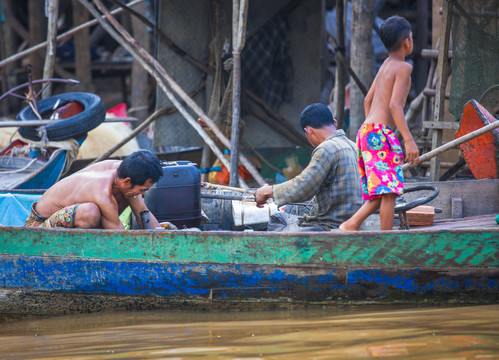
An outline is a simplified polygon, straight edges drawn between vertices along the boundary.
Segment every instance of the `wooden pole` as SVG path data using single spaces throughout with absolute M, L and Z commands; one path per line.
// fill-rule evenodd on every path
M 372 59 L 373 55 L 372 36 L 372 29 L 374 17 L 373 14 L 373 5 L 372 1 L 354 0 L 352 2 L 351 31 L 351 57 L 350 59 L 352 70 L 356 72 L 363 83 L 369 85 L 372 80 Z M 365 119 L 364 103 L 365 95 L 354 82 L 351 87 L 350 94 L 350 122 L 348 132 L 349 138 L 354 138 L 358 130 Z
M 230 166 L 223 155 L 196 120 L 190 115 L 166 87 L 165 80 L 175 93 L 206 123 L 225 146 L 230 149 L 230 142 L 218 128 L 214 122 L 204 112 L 185 92 L 156 60 L 139 45 L 136 41 L 116 20 L 102 4 L 100 0 L 93 0 L 106 17 L 119 32 L 119 33 L 106 23 L 102 19 L 96 9 L 86 0 L 79 0 L 95 17 L 98 17 L 101 24 L 124 48 L 128 50 L 137 61 L 141 62 L 142 66 L 157 80 L 159 85 L 175 106 L 186 119 L 198 132 L 205 142 L 212 143 L 215 149 L 214 151 L 217 156 L 222 155 L 220 159 L 225 166 L 230 170 Z M 246 157 L 240 154 L 239 159 L 257 182 L 262 185 L 266 182 L 256 169 Z M 243 181 L 239 183 L 245 185 Z
M 88 165 L 90 165 L 95 163 L 106 159 L 119 149 L 124 145 L 134 138 L 141 132 L 153 121 L 158 118 L 158 117 L 167 113 L 169 109 L 162 107 L 156 111 L 144 121 L 136 128 L 125 138 L 121 140 L 121 141 L 106 152 L 94 160 Z
M 233 20 L 232 24 L 233 50 L 233 66 L 232 73 L 233 71 L 232 112 L 230 154 L 231 163 L 230 174 L 230 186 L 235 186 L 238 181 L 239 134 L 240 112 L 241 78 L 241 53 L 244 47 L 246 27 L 246 18 L 248 4 L 248 0 L 233 0 Z
M 448 53 L 449 49 L 452 12 L 452 1 L 448 0 L 443 0 L 443 11 L 440 35 L 437 65 L 437 81 L 434 114 L 434 121 L 436 122 L 443 121 L 444 112 L 445 92 L 447 84 Z M 438 181 L 440 172 L 440 158 L 437 156 L 432 158 L 430 170 L 430 179 L 433 181 Z M 432 149 L 438 148 L 442 143 L 442 129 L 433 129 L 432 134 Z
M 428 152 L 420 156 L 418 162 L 421 163 L 430 159 L 432 159 L 448 150 L 468 141 L 484 134 L 494 129 L 499 128 L 499 120 L 492 123 L 474 131 L 460 137 Z M 401 166 L 403 171 L 407 170 L 413 166 L 409 163 L 407 163 Z
M 344 127 L 345 121 L 344 117 L 345 97 L 346 76 L 345 69 L 340 58 L 341 51 L 345 51 L 345 35 L 344 14 L 345 16 L 344 7 L 344 0 L 337 0 L 336 5 L 336 18 L 337 38 L 338 46 L 335 50 L 336 58 L 335 84 L 334 101 L 333 100 L 334 108 L 334 116 L 338 123 L 338 128 L 341 129 Z
M 76 78 L 80 80 L 80 89 L 83 91 L 93 92 L 91 60 L 90 48 L 91 50 L 89 29 L 86 28 L 75 34 L 74 38 L 75 64 L 75 72 Z M 73 26 L 87 23 L 89 19 L 89 12 L 76 0 L 72 0 L 73 18 Z
M 174 107 L 168 108 L 164 107 L 157 110 L 150 116 L 146 119 L 127 136 L 123 139 L 117 144 L 102 155 L 94 160 L 91 164 L 107 159 L 110 156 L 124 145 L 134 138 L 139 134 L 153 121 L 160 116 L 173 113 L 178 110 Z M 194 96 L 202 90 L 205 86 L 205 82 L 204 82 L 193 91 L 192 96 Z
M 103 19 L 98 11 L 86 0 L 79 0 L 99 22 L 103 28 L 131 54 L 135 60 L 139 61 L 142 65 L 155 79 L 158 85 L 173 104 L 189 123 L 200 135 L 210 147 L 211 149 L 228 170 L 230 168 L 230 164 L 211 138 L 206 133 L 199 123 L 195 120 L 167 87 L 165 81 L 171 85 L 177 93 L 183 93 L 182 99 L 192 108 L 197 106 L 193 101 L 153 58 L 150 54 L 146 53 L 127 31 L 116 21 L 99 0 L 94 0 L 97 7 L 104 13 L 106 18 L 110 21 L 117 30 L 112 27 Z M 242 180 L 239 186 L 248 187 Z
M 57 26 L 58 18 L 59 0 L 46 0 L 46 10 L 48 18 L 47 33 L 47 48 L 45 58 L 45 62 L 43 72 L 43 78 L 45 79 L 53 77 L 56 56 Z M 52 85 L 51 83 L 48 83 L 42 93 L 42 99 L 49 97 L 51 95 Z
M 43 40 L 46 29 L 45 25 L 44 6 L 44 2 L 39 0 L 28 0 L 28 17 L 29 31 L 30 37 L 34 42 L 38 42 Z M 33 79 L 40 79 L 43 75 L 43 62 L 44 62 L 42 54 L 32 54 L 29 58 L 29 62 L 32 66 L 32 71 L 31 69 Z M 33 45 L 32 43 L 29 45 Z
M 149 75 L 139 63 L 133 62 L 132 66 L 131 83 L 131 108 L 134 112 L 131 114 L 139 119 L 138 123 L 132 126 L 136 127 L 142 123 L 148 117 L 149 93 L 150 86 L 149 81 Z M 131 20 L 134 38 L 140 43 L 143 44 L 145 50 L 150 52 L 149 37 L 149 33 L 147 27 L 143 25 L 143 23 L 134 16 Z M 144 16 L 147 12 L 147 4 L 144 2 L 136 6 L 135 11 Z
M 364 95 L 367 95 L 368 90 L 366 86 L 360 79 L 357 75 L 355 71 L 352 69 L 345 56 L 340 50 L 337 54 L 342 64 L 346 69 L 356 84 Z M 338 48 L 338 43 L 336 39 L 332 36 L 330 36 L 329 39 L 334 48 Z
M 1 68 L 20 59 L 44 48 L 47 46 L 47 41 L 44 41 L 23 51 L 21 51 L 1 61 L 0 62 L 0 68 Z M 58 42 L 59 41 L 72 37 L 76 33 L 82 30 L 90 27 L 94 25 L 98 24 L 98 20 L 95 19 L 76 27 L 56 37 Z M 140 3 L 146 0 L 135 0 L 127 4 L 130 6 Z M 110 12 L 114 15 L 119 13 L 123 11 L 121 7 Z M 40 0 L 34 0 L 38 2 Z

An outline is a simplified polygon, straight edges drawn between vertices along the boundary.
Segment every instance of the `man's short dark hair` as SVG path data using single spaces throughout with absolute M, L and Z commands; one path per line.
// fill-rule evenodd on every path
M 302 112 L 300 118 L 300 125 L 303 130 L 306 126 L 310 126 L 317 129 L 326 126 L 330 125 L 334 125 L 334 121 L 333 116 L 329 108 L 325 105 L 321 103 L 315 103 L 306 107 Z
M 163 170 L 160 162 L 155 154 L 148 150 L 139 150 L 126 157 L 121 163 L 117 171 L 118 177 L 122 179 L 130 177 L 132 186 L 139 185 L 144 185 L 149 178 L 154 184 L 163 176 Z
M 411 26 L 409 22 L 404 18 L 399 16 L 393 16 L 385 20 L 381 26 L 379 32 L 380 37 L 384 45 L 389 52 L 395 51 L 399 49 L 402 43 L 405 39 L 409 38 L 411 30 Z

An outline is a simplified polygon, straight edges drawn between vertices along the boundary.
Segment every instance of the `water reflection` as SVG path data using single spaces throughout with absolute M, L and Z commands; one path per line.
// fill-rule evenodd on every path
M 387 311 L 378 307 L 348 307 L 322 310 L 271 312 L 205 313 L 171 312 L 138 312 L 95 314 L 4 321 L 0 322 L 0 358 L 5 359 L 227 359 L 360 359 L 368 358 L 453 359 L 499 359 L 499 328 L 497 324 L 499 305 L 465 307 L 421 309 L 391 308 Z

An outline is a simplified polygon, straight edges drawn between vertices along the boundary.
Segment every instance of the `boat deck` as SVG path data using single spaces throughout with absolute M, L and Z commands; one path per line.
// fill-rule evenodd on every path
M 442 230 L 447 229 L 451 230 L 460 229 L 498 229 L 499 225 L 496 223 L 495 218 L 498 214 L 489 214 L 483 215 L 462 218 L 452 219 L 446 219 L 434 220 L 433 225 L 429 226 L 411 226 L 411 230 Z M 393 228 L 398 231 L 398 226 Z

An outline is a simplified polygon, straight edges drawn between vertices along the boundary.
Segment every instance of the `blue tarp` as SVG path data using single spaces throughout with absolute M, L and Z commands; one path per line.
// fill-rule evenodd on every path
M 30 213 L 32 203 L 38 201 L 42 194 L 30 194 L 8 193 L 0 193 L 0 225 L 7 226 L 23 226 Z

